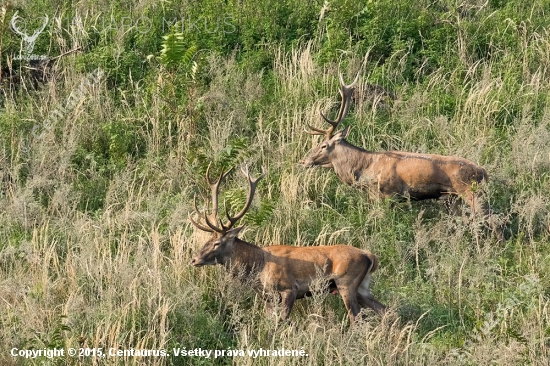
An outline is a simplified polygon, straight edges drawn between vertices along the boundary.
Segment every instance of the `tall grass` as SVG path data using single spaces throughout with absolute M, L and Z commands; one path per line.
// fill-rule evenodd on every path
M 548 105 L 550 52 L 545 29 L 528 29 L 517 50 L 503 44 L 498 56 L 482 58 L 458 38 L 470 35 L 462 27 L 455 44 L 445 45 L 458 61 L 453 67 L 417 68 L 417 78 L 405 78 L 413 48 L 394 49 L 382 65 L 345 49 L 340 60 L 326 61 L 331 25 L 306 41 L 297 40 L 291 45 L 266 43 L 251 51 L 250 60 L 239 51 L 203 53 L 194 79 L 183 69 L 165 67 L 152 58 L 140 78 L 119 80 L 127 60 L 111 59 L 92 47 L 84 60 L 78 54 L 65 56 L 53 65 L 46 82 L 33 89 L 28 74 L 21 74 L 21 83 L 2 90 L 0 168 L 0 361 L 4 364 L 137 364 L 168 365 L 233 364 L 240 365 L 463 364 L 451 352 L 473 338 L 473 331 L 504 301 L 514 295 L 520 300 L 465 356 L 470 364 L 546 365 L 549 359 L 550 307 L 548 288 L 550 268 L 549 153 L 550 110 Z M 377 253 L 381 261 L 372 286 L 373 294 L 391 309 L 383 319 L 366 310 L 355 327 L 350 328 L 341 299 L 317 290 L 312 298 L 297 302 L 288 322 L 265 312 L 263 301 L 249 286 L 250 279 L 235 279 L 218 267 L 192 268 L 189 260 L 208 238 L 186 220 L 196 194 L 201 206 L 208 192 L 203 175 L 211 160 L 217 169 L 245 162 L 255 171 L 266 165 L 269 173 L 261 183 L 241 237 L 262 246 L 282 243 L 301 246 L 345 243 Z M 397 99 L 382 106 L 366 99 L 356 102 L 343 124 L 352 126 L 349 141 L 370 150 L 397 149 L 420 152 L 460 155 L 487 167 L 491 180 L 482 193 L 506 231 L 506 243 L 498 243 L 484 226 L 464 213 L 456 213 L 444 202 L 404 202 L 371 201 L 363 193 L 342 184 L 330 170 L 305 170 L 297 164 L 319 140 L 303 132 L 304 125 L 323 126 L 318 112 L 336 113 L 339 70 L 349 79 L 361 68 L 361 82 L 378 83 L 396 93 Z M 11 349 L 74 347 L 136 349 L 198 348 L 215 350 L 304 349 L 308 357 L 221 357 L 215 360 L 176 357 L 56 358 L 23 359 L 10 357 Z M 102 63 L 106 58 L 116 66 L 72 112 L 39 139 L 23 140 L 83 80 L 91 59 Z M 245 179 L 232 173 L 223 188 L 222 201 L 231 206 L 244 200 Z M 538 287 L 518 296 L 528 274 L 539 278 Z M 66 37 L 51 38 L 55 49 L 69 50 Z M 78 29 L 72 40 L 82 46 L 91 36 Z M 123 52 L 127 39 L 118 34 L 117 44 Z

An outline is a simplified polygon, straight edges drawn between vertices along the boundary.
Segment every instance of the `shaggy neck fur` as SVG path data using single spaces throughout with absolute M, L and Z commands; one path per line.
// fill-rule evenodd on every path
M 335 155 L 331 162 L 336 175 L 345 183 L 351 185 L 360 177 L 357 176 L 366 171 L 372 163 L 372 153 L 368 151 L 350 144 L 344 140 L 335 148 L 340 150 Z
M 227 269 L 229 265 L 239 268 L 244 267 L 247 275 L 253 271 L 259 271 L 263 268 L 265 261 L 264 257 L 265 253 L 261 248 L 255 245 L 236 238 L 233 245 L 234 247 L 233 251 L 228 256 L 224 264 Z

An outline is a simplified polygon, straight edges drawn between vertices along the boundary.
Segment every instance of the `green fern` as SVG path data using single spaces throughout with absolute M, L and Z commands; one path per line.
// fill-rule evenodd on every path
M 198 147 L 191 149 L 187 156 L 188 161 L 196 166 L 198 176 L 202 176 L 203 177 L 207 169 L 208 165 L 212 164 L 211 172 L 215 172 L 228 169 L 232 167 L 240 164 L 252 155 L 249 144 L 249 139 L 246 137 L 238 137 L 228 142 L 228 144 L 225 149 L 223 149 L 213 162 L 212 161 L 210 153 L 206 151 L 206 147 Z
M 223 149 L 219 157 L 219 161 L 220 165 L 228 167 L 229 166 L 233 166 L 242 163 L 245 159 L 251 155 L 249 148 L 249 141 L 247 137 L 238 137 L 228 142 L 228 144 L 224 150 Z
M 223 195 L 223 201 L 227 211 L 231 214 L 235 214 L 237 212 L 242 209 L 246 201 L 247 192 L 243 189 L 240 188 L 238 189 L 227 190 Z
M 65 332 L 70 332 L 71 328 L 67 325 L 65 323 L 67 316 L 63 315 L 60 315 L 56 325 L 52 332 L 50 333 L 49 338 L 46 343 L 47 348 L 63 348 L 65 345 Z
M 160 60 L 163 64 L 167 65 L 173 63 L 178 63 L 183 57 L 185 53 L 184 40 L 182 33 L 170 33 L 170 34 L 163 36 L 162 48 L 161 51 Z
M 259 207 L 256 208 L 252 207 L 250 209 L 242 220 L 242 223 L 253 226 L 259 227 L 270 218 L 276 206 L 268 199 L 264 199 L 260 203 Z M 223 196 L 223 201 L 225 206 L 230 214 L 234 214 L 242 208 L 246 202 L 247 194 L 247 189 L 241 188 L 240 189 L 228 190 Z
M 245 218 L 247 223 L 252 224 L 259 227 L 270 218 L 275 208 L 275 206 L 270 200 L 266 199 L 261 201 L 260 206 L 257 210 L 251 213 Z
M 160 52 L 159 60 L 165 66 L 182 64 L 190 67 L 190 70 L 196 72 L 197 67 L 196 62 L 193 61 L 193 58 L 199 48 L 194 44 L 186 48 L 184 37 L 183 33 L 173 32 L 164 36 L 163 37 L 162 48 Z

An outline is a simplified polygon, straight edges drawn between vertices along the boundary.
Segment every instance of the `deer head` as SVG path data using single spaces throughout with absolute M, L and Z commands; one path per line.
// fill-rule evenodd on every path
M 338 126 L 345 117 L 349 109 L 350 101 L 359 77 L 359 72 L 356 76 L 353 82 L 349 85 L 345 84 L 341 72 L 339 76 L 340 84 L 341 106 L 336 120 L 330 120 L 321 112 L 322 118 L 332 126 L 324 130 L 308 125 L 310 131 L 306 130 L 304 131 L 312 135 L 325 135 L 324 141 L 310 151 L 310 152 L 300 163 L 305 167 L 320 166 L 322 167 L 333 168 L 331 158 L 334 154 L 335 149 L 345 140 L 349 131 L 349 126 L 340 131 L 335 134 L 334 133 Z
M 244 216 L 250 206 L 254 196 L 257 184 L 266 174 L 266 169 L 262 166 L 262 174 L 253 180 L 248 171 L 248 166 L 240 169 L 247 179 L 249 188 L 247 199 L 245 204 L 241 211 L 232 217 L 226 210 L 227 221 L 224 225 L 218 215 L 218 207 L 219 187 L 221 182 L 229 173 L 233 168 L 226 172 L 222 171 L 217 181 L 212 183 L 209 174 L 210 166 L 209 164 L 206 174 L 206 180 L 211 189 L 212 197 L 212 211 L 210 215 L 205 212 L 201 214 L 197 208 L 195 196 L 194 205 L 195 211 L 198 216 L 203 218 L 205 225 L 196 221 L 189 214 L 189 218 L 193 225 L 203 231 L 212 233 L 212 237 L 203 247 L 198 254 L 193 257 L 191 264 L 195 266 L 222 264 L 226 262 L 226 258 L 230 255 L 234 241 L 243 226 L 238 227 L 234 227 L 237 221 Z

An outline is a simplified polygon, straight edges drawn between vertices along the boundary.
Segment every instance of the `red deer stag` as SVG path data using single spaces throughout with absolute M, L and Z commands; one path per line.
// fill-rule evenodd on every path
M 278 245 L 263 248 L 244 241 L 237 237 L 243 226 L 234 227 L 235 223 L 244 216 L 251 204 L 258 181 L 266 174 L 265 167 L 259 178 L 253 179 L 248 172 L 248 168 L 242 171 L 247 178 L 249 189 L 246 203 L 241 211 L 234 216 L 227 215 L 228 221 L 224 224 L 218 217 L 218 205 L 219 185 L 229 172 L 222 172 L 216 182 L 211 181 L 209 175 L 210 166 L 206 173 L 206 179 L 211 188 L 212 196 L 212 211 L 210 215 L 199 213 L 195 202 L 195 213 L 204 220 L 204 224 L 194 220 L 190 214 L 189 218 L 193 225 L 201 230 L 212 233 L 212 236 L 192 259 L 191 264 L 197 267 L 207 265 L 222 264 L 229 270 L 233 265 L 244 269 L 246 275 L 257 274 L 261 288 L 255 289 L 260 291 L 273 290 L 278 293 L 283 305 L 283 320 L 288 317 L 296 299 L 311 295 L 310 285 L 317 278 L 319 269 L 329 282 L 329 292 L 341 295 L 352 323 L 360 312 L 361 307 L 369 307 L 381 316 L 385 311 L 385 306 L 372 297 L 369 289 L 372 273 L 377 269 L 378 259 L 374 254 L 348 245 L 301 247 Z
M 402 196 L 417 200 L 430 199 L 452 194 L 460 196 L 472 207 L 473 212 L 476 208 L 476 198 L 471 186 L 488 180 L 485 169 L 468 160 L 460 157 L 413 153 L 397 151 L 371 152 L 355 146 L 345 141 L 349 131 L 349 126 L 338 132 L 334 133 L 340 123 L 348 112 L 350 102 L 359 73 L 351 85 L 346 85 L 340 73 L 340 93 L 342 98 L 339 113 L 334 121 L 329 119 L 321 112 L 322 118 L 332 126 L 325 130 L 308 126 L 311 131 L 305 130 L 308 134 L 325 136 L 324 141 L 310 151 L 308 155 L 301 163 L 306 168 L 317 166 L 334 169 L 336 174 L 343 182 L 366 191 L 376 197 L 397 197 Z M 481 208 L 486 213 L 487 209 Z

